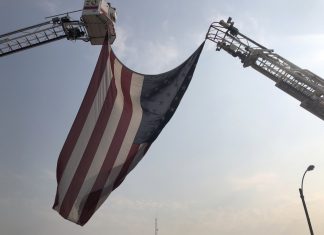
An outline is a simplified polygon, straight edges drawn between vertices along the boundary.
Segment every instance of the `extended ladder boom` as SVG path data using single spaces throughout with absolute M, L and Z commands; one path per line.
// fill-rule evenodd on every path
M 74 40 L 78 39 L 88 41 L 88 39 L 85 28 L 83 23 L 79 21 L 72 21 L 68 16 L 60 17 L 56 17 L 49 21 L 43 23 L 28 27 L 8 33 L 0 35 L 0 57 L 34 47 L 65 38 L 69 40 Z
M 107 37 L 109 45 L 113 43 L 116 37 L 114 25 L 116 21 L 116 9 L 104 0 L 84 0 L 84 5 L 83 9 L 63 14 L 57 15 L 49 21 L 4 34 L 0 36 L 0 57 L 38 46 L 47 43 L 65 38 L 69 40 L 77 40 L 90 41 L 92 45 L 102 45 Z M 73 13 L 83 11 L 80 20 L 71 20 L 68 13 Z M 58 17 L 58 16 L 66 15 L 62 17 Z
M 301 106 L 315 115 L 324 120 L 324 80 L 310 71 L 305 69 L 302 69 L 284 58 L 256 42 L 239 32 L 239 30 L 233 26 L 234 22 L 233 23 L 230 17 L 226 22 L 222 20 L 219 22 L 212 23 L 205 38 L 217 43 L 216 50 L 218 51 L 222 49 L 224 50 L 233 56 L 239 58 L 243 64 L 244 68 L 250 66 L 274 81 L 276 86 L 301 102 Z

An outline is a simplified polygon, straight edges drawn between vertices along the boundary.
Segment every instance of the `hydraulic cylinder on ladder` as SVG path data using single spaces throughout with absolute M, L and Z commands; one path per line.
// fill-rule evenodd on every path
M 0 35 L 0 57 L 12 54 L 24 50 L 48 43 L 65 38 L 69 40 L 77 40 L 90 41 L 92 45 L 101 45 L 108 32 L 108 40 L 111 45 L 116 37 L 114 26 L 116 19 L 116 9 L 111 6 L 110 3 L 107 3 L 103 0 L 85 0 L 83 9 L 82 10 L 82 15 L 80 20 L 72 20 L 68 15 L 78 11 L 76 11 L 54 16 L 49 21 L 39 24 L 17 30 L 6 34 Z
M 219 22 L 212 23 L 205 38 L 216 43 L 216 50 L 218 51 L 222 49 L 224 50 L 233 56 L 239 58 L 243 64 L 243 67 L 251 66 L 253 68 L 274 81 L 277 87 L 297 99 L 301 102 L 301 106 L 318 117 L 324 120 L 324 80 L 320 77 L 308 70 L 302 69 L 274 52 L 273 50 L 267 48 L 256 42 L 239 32 L 239 30 L 234 27 L 234 23 L 230 17 L 226 22 L 222 20 Z

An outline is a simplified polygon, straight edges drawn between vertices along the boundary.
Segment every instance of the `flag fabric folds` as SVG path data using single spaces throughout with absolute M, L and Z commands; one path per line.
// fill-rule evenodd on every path
M 86 223 L 114 189 L 118 187 L 129 173 L 143 157 L 153 142 L 173 115 L 181 100 L 190 82 L 204 44 L 203 42 L 200 47 L 182 64 L 176 68 L 168 72 L 156 75 L 145 75 L 137 73 L 127 68 L 118 60 L 108 44 L 103 45 L 90 83 L 77 115 L 62 149 L 57 164 L 57 191 L 53 208 L 64 218 L 81 225 Z

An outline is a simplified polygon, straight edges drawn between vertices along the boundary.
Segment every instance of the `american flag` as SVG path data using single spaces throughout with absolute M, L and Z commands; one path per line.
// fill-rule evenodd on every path
M 168 72 L 156 75 L 145 75 L 134 72 L 123 65 L 116 57 L 109 45 L 105 43 L 102 47 L 92 78 L 82 103 L 60 154 L 57 165 L 57 190 L 53 209 L 57 211 L 62 217 L 80 225 L 84 225 L 110 194 L 116 188 L 121 184 L 127 175 L 138 163 L 143 157 L 153 142 L 173 115 L 179 104 L 190 82 L 203 47 L 204 43 L 182 64 L 176 68 Z

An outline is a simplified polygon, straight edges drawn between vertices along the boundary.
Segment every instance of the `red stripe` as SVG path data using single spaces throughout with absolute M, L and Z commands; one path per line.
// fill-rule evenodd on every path
M 117 95 L 117 91 L 115 83 L 115 78 L 113 77 L 110 84 L 103 106 L 101 110 L 96 124 L 83 155 L 80 162 L 67 191 L 62 203 L 60 210 L 60 214 L 65 218 L 67 218 L 77 197 L 79 192 L 86 177 L 88 171 L 90 167 L 103 134 L 113 108 L 115 100 Z M 114 56 L 111 54 L 111 60 L 114 60 Z
M 77 115 L 72 126 L 64 145 L 59 156 L 57 164 L 57 182 L 59 183 L 65 168 L 74 148 L 82 130 L 87 117 L 92 105 L 94 99 L 101 82 L 103 74 L 105 70 L 109 54 L 108 45 L 107 41 L 102 47 L 92 78 Z
M 121 84 L 122 90 L 124 97 L 124 105 L 121 117 L 118 124 L 116 131 L 110 146 L 109 147 L 107 154 L 95 183 L 92 188 L 91 191 L 82 211 L 78 224 L 83 225 L 88 221 L 95 211 L 98 202 L 103 189 L 110 174 L 119 152 L 123 142 L 129 126 L 131 120 L 132 114 L 132 108 L 133 110 L 130 94 L 132 72 L 123 66 L 121 74 Z

